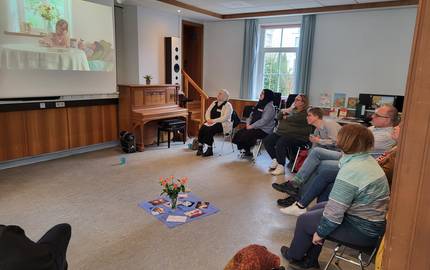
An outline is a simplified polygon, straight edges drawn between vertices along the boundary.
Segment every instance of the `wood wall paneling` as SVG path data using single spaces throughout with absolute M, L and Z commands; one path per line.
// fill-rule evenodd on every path
M 102 112 L 103 138 L 103 142 L 105 142 L 114 141 L 119 139 L 118 122 L 118 106 L 116 105 L 105 105 L 107 106 L 102 106 Z
M 35 155 L 69 149 L 68 130 L 67 113 L 65 109 L 48 109 L 46 110 L 33 110 L 25 112 L 26 122 L 26 128 L 28 143 L 28 155 Z
M 382 266 L 384 270 L 400 270 L 411 269 L 415 270 L 430 269 L 429 245 L 430 241 L 430 213 L 429 209 L 430 201 L 430 183 L 429 179 L 430 171 L 430 48 L 430 2 L 422 0 L 419 4 L 416 22 L 413 46 L 406 90 L 405 105 L 403 116 L 404 120 L 400 141 L 400 152 L 396 160 L 395 173 L 393 181 L 389 220 L 386 235 L 386 247 Z
M 0 112 L 0 128 L 1 126 L 0 135 L 0 161 L 10 160 L 20 158 L 28 155 L 26 132 L 25 117 L 25 113 L 20 111 L 16 112 Z
M 232 105 L 234 111 L 238 114 L 239 118 L 242 118 L 243 111 L 245 106 L 254 106 L 258 103 L 257 102 L 256 100 L 234 99 L 229 99 L 229 101 Z M 214 97 L 210 97 L 207 103 L 206 104 L 206 110 L 212 102 L 216 100 L 216 98 Z
M 103 143 L 103 125 L 102 110 L 102 106 L 87 106 L 85 107 L 75 107 L 67 108 L 67 112 L 69 124 L 69 143 L 71 148 L 79 147 L 94 144 Z

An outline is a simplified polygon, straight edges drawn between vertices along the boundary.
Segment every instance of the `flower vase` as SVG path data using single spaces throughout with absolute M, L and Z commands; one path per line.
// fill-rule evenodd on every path
M 172 196 L 170 197 L 171 201 L 171 209 L 174 210 L 176 209 L 177 205 L 177 196 Z
M 53 27 L 53 25 L 51 21 L 49 20 L 45 20 L 45 30 L 47 34 L 52 33 L 54 32 Z

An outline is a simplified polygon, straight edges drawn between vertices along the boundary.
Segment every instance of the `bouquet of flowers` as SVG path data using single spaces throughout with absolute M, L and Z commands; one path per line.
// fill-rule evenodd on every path
M 39 3 L 36 7 L 36 12 L 45 20 L 49 22 L 50 22 L 57 18 L 57 11 L 55 7 L 50 3 L 47 1 L 46 1 Z
M 166 194 L 171 200 L 171 207 L 172 209 L 176 208 L 177 198 L 179 193 L 181 192 L 185 192 L 185 186 L 188 180 L 186 177 L 180 178 L 181 179 L 176 179 L 172 176 L 169 177 L 171 178 L 165 178 L 160 177 L 160 184 L 163 188 L 161 193 L 160 195 Z

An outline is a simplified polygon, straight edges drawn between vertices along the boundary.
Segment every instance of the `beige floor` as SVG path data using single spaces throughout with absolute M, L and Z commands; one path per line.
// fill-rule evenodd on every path
M 73 231 L 68 253 L 69 269 L 146 269 L 180 269 L 221 269 L 237 250 L 252 243 L 263 245 L 280 256 L 279 247 L 290 242 L 294 229 L 296 218 L 281 214 L 275 200 L 283 195 L 270 188 L 273 181 L 281 182 L 284 177 L 271 177 L 265 171 L 270 161 L 266 152 L 259 156 L 256 166 L 245 160 L 238 160 L 237 153 L 229 154 L 230 148 L 224 146 L 225 155 L 206 158 L 198 157 L 178 142 L 169 149 L 165 146 L 147 148 L 145 152 L 125 155 L 114 148 L 7 170 L 0 171 L 0 224 L 17 224 L 23 227 L 30 238 L 36 240 L 52 225 L 63 222 L 71 223 Z M 170 229 L 138 207 L 140 201 L 154 198 L 160 193 L 159 176 L 189 177 L 189 187 L 193 192 L 221 209 L 219 213 L 200 220 Z M 118 165 L 120 157 L 127 157 L 127 163 L 123 166 Z M 321 257 L 321 262 L 327 261 L 328 254 L 326 249 Z

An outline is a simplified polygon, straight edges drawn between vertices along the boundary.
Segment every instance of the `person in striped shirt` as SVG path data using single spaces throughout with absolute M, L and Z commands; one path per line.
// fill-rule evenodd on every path
M 380 235 L 384 234 L 385 226 L 385 216 L 387 211 L 389 199 L 389 185 L 384 172 L 377 162 L 369 153 L 374 146 L 374 136 L 370 130 L 360 125 L 353 124 L 342 127 L 337 138 L 337 144 L 343 153 L 339 163 L 340 169 L 327 202 L 319 203 L 309 211 L 299 216 L 297 220 L 295 232 L 290 247 L 282 246 L 281 251 L 282 255 L 292 264 L 304 269 L 319 267 L 318 259 L 324 239 L 329 236 L 339 239 L 357 246 L 370 247 L 376 244 Z

